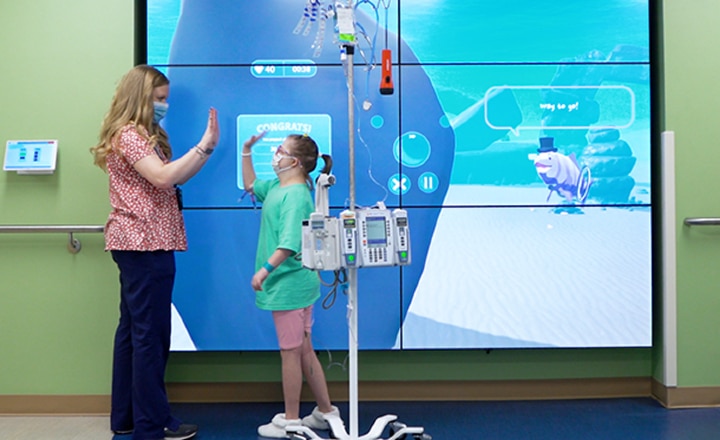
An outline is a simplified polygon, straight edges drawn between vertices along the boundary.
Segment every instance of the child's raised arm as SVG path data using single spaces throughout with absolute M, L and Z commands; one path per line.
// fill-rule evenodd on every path
M 241 155 L 242 157 L 242 167 L 243 183 L 245 191 L 252 193 L 253 191 L 253 184 L 256 178 L 256 176 L 252 160 L 252 148 L 254 144 L 264 136 L 266 132 L 263 132 L 257 135 L 254 135 L 244 142 Z

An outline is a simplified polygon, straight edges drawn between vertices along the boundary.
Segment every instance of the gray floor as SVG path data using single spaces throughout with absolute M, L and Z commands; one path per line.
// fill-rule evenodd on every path
M 30 416 L 0 416 L 0 438 L 7 440 L 87 440 L 110 439 L 112 436 L 109 429 L 109 416 L 50 416 L 46 417 Z

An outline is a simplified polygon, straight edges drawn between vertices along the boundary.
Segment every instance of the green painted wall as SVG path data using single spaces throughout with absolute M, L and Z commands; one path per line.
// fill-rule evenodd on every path
M 3 172 L 0 176 L 0 224 L 102 224 L 108 211 L 106 176 L 93 165 L 88 148 L 94 144 L 104 114 L 113 95 L 116 82 L 132 64 L 132 6 L 127 0 L 75 0 L 71 2 L 48 0 L 28 0 L 22 2 L 0 1 L 0 134 L 2 153 L 7 139 L 53 138 L 59 141 L 58 170 L 53 176 L 24 176 Z M 117 273 L 109 256 L 104 253 L 102 234 L 80 234 L 83 251 L 73 256 L 66 250 L 67 236 L 60 234 L 19 235 L 0 235 L 0 394 L 107 394 L 110 377 L 112 328 L 118 313 Z
M 51 0 L 0 3 L 0 142 L 13 138 L 59 138 L 58 170 L 54 176 L 22 176 L 0 173 L 0 224 L 103 224 L 108 211 L 106 177 L 94 167 L 87 149 L 95 142 L 99 126 L 120 76 L 133 65 L 133 3 L 126 0 L 76 0 L 68 3 Z M 0 234 L 0 394 L 109 394 L 112 337 L 117 316 L 118 294 L 117 272 L 109 256 L 103 252 L 101 234 L 79 234 L 84 250 L 73 256 L 65 248 L 67 238 L 61 234 L 16 235 Z M 643 349 L 535 350 L 399 352 L 360 352 L 360 380 L 489 380 L 602 377 L 632 377 L 658 375 L 658 350 Z M 715 156 L 714 139 L 720 124 L 713 124 L 718 104 L 711 99 L 716 87 L 704 53 L 711 53 L 714 27 L 709 11 L 720 12 L 712 0 L 687 2 L 665 0 L 668 16 L 665 35 L 668 61 L 666 125 L 677 131 L 679 142 Z M 717 283 L 700 278 L 694 269 L 685 265 L 688 257 L 699 255 L 710 262 L 715 255 L 700 241 L 720 240 L 720 235 L 687 240 L 679 233 L 680 385 L 720 385 L 720 375 L 709 368 L 720 361 L 715 313 L 720 306 L 712 288 Z M 276 353 L 173 353 L 167 379 L 182 382 L 219 381 L 279 381 L 279 360 Z M 714 156 L 702 165 L 684 150 L 678 159 L 678 216 L 711 215 L 713 206 L 712 190 L 698 196 L 698 188 L 712 188 L 713 164 L 720 163 Z M 347 372 L 335 366 L 327 373 L 330 380 L 345 380 Z M 332 362 L 342 362 L 346 353 L 332 353 Z M 706 42 L 696 45 L 701 33 Z M 329 364 L 328 353 L 320 358 Z
M 664 0 L 664 129 L 674 131 L 676 139 L 676 180 L 678 319 L 678 383 L 682 386 L 720 386 L 720 318 L 720 273 L 717 269 L 720 258 L 720 227 L 684 227 L 681 222 L 687 217 L 720 217 L 720 198 L 715 191 L 720 185 L 718 169 L 720 162 L 720 123 L 720 84 L 718 71 L 720 64 L 717 57 L 720 34 L 716 18 L 720 12 L 720 3 L 713 0 Z

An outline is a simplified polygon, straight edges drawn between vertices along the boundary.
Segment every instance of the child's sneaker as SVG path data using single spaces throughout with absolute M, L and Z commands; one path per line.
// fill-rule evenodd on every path
M 280 413 L 275 415 L 270 423 L 258 427 L 258 434 L 263 437 L 274 438 L 288 438 L 286 427 L 293 425 L 297 426 L 301 425 L 301 419 L 287 420 L 284 413 Z
M 327 413 L 322 413 L 316 405 L 311 414 L 307 416 L 302 419 L 302 425 L 303 425 L 312 429 L 323 430 L 329 430 L 330 426 L 328 422 L 324 419 L 324 415 L 340 417 L 339 409 L 335 406 L 332 406 L 332 410 Z

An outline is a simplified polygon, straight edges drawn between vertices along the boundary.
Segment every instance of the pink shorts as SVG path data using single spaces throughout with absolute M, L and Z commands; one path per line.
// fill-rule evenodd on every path
M 297 348 L 303 345 L 304 336 L 310 336 L 313 323 L 313 304 L 305 308 L 285 311 L 273 311 L 272 314 L 277 334 L 280 350 L 288 350 Z

